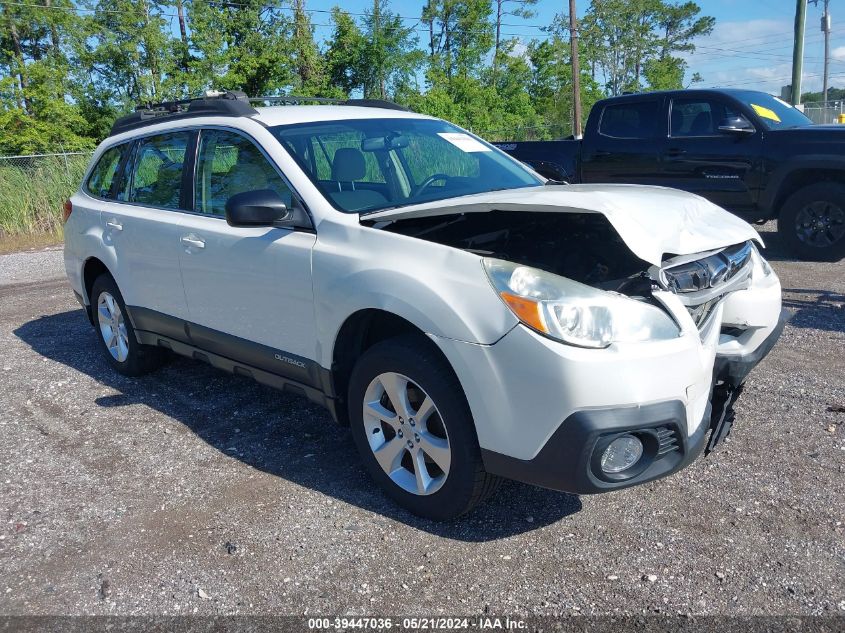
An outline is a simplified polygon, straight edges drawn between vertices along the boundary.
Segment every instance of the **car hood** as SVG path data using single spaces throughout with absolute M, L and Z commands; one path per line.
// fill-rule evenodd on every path
M 752 226 L 700 196 L 669 188 L 637 185 L 556 185 L 516 189 L 472 195 L 399 208 L 362 214 L 366 221 L 397 220 L 463 213 L 501 211 L 567 213 L 599 213 L 605 216 L 634 254 L 645 261 L 660 266 L 666 254 L 687 255 L 707 251 L 751 240 L 762 241 Z

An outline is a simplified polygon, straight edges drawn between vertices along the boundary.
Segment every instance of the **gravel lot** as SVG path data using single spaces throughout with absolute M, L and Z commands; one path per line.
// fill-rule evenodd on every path
M 180 358 L 153 375 L 133 380 L 111 373 L 95 345 L 95 336 L 64 279 L 61 252 L 55 249 L 0 257 L 0 614 L 467 614 L 488 612 L 499 614 L 845 614 L 845 264 L 796 263 L 780 257 L 772 226 L 761 227 L 789 306 L 798 312 L 773 352 L 753 374 L 738 405 L 738 424 L 721 450 L 669 479 L 609 495 L 578 497 L 506 482 L 498 496 L 463 521 L 445 525 L 420 520 L 398 509 L 376 491 L 360 467 L 347 429 L 336 427 L 327 414 L 310 403 Z

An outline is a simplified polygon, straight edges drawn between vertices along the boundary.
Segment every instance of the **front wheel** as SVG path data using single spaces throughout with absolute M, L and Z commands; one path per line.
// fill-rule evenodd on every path
M 351 376 L 348 397 L 352 437 L 369 473 L 388 495 L 400 505 L 417 515 L 437 520 L 453 519 L 467 512 L 493 493 L 500 480 L 484 471 L 471 414 L 459 382 L 453 371 L 424 338 L 404 336 L 381 342 L 365 352 L 356 364 Z
M 831 182 L 822 182 L 802 188 L 790 197 L 783 206 L 778 219 L 778 230 L 789 251 L 801 259 L 813 261 L 836 261 L 845 256 L 845 186 Z

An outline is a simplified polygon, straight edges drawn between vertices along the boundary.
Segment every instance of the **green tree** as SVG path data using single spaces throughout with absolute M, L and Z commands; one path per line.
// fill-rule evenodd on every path
M 209 88 L 242 90 L 251 96 L 278 93 L 300 82 L 295 77 L 297 70 L 292 62 L 296 55 L 291 44 L 291 21 L 279 5 L 269 5 L 263 0 L 240 0 L 236 3 L 222 3 L 215 0 L 193 0 L 188 6 L 188 20 L 190 27 L 190 42 L 194 59 L 185 82 L 191 95 Z
M 86 122 L 73 98 L 74 61 L 72 57 L 74 38 L 78 38 L 79 21 L 72 6 L 65 0 L 51 5 L 49 0 L 42 4 L 3 5 L 0 11 L 3 27 L 0 31 L 0 131 L 0 154 L 31 153 L 81 149 L 92 146 L 92 141 L 86 137 Z
M 85 24 L 86 31 L 86 47 L 81 53 L 81 62 L 93 72 L 95 90 L 109 100 L 128 108 L 140 102 L 160 101 L 173 96 L 165 88 L 166 80 L 175 70 L 170 37 L 166 30 L 168 22 L 162 14 L 167 12 L 168 5 L 154 0 L 97 0 L 86 5 L 94 11 Z
M 435 78 L 441 74 L 448 80 L 455 76 L 477 76 L 483 67 L 483 62 L 494 43 L 494 26 L 491 20 L 492 10 L 489 0 L 428 0 L 423 10 L 422 19 L 430 25 L 430 68 Z
M 324 94 L 327 89 L 324 59 L 314 39 L 314 29 L 306 9 L 305 0 L 293 0 L 293 22 L 290 26 L 292 31 L 290 40 L 292 51 L 292 58 L 294 70 L 292 91 L 301 95 L 312 96 Z
M 365 98 L 377 98 L 386 99 L 409 86 L 412 82 L 416 71 L 423 59 L 423 55 L 417 48 L 418 41 L 413 28 L 404 26 L 402 18 L 390 10 L 387 0 L 374 0 L 371 8 L 366 11 L 364 21 L 360 75 L 363 79 L 363 94 Z
M 417 38 L 413 28 L 404 26 L 401 17 L 390 10 L 386 0 L 373 0 L 372 6 L 366 11 L 360 27 L 349 14 L 336 7 L 333 12 L 334 29 L 325 54 L 328 72 L 332 82 L 343 89 L 346 94 L 356 92 L 367 98 L 374 98 L 407 100 L 416 89 L 415 84 L 416 71 L 424 59 L 424 53 L 417 48 Z
M 502 49 L 502 28 L 504 20 L 511 16 L 526 19 L 533 18 L 536 14 L 531 8 L 538 0 L 494 0 L 495 12 L 495 25 L 494 46 L 493 67 L 495 75 Z
M 603 76 L 607 93 L 615 96 L 625 91 L 638 91 L 644 88 L 644 78 L 650 87 L 681 87 L 687 64 L 680 58 L 674 57 L 673 53 L 694 51 L 693 39 L 712 32 L 715 22 L 713 17 L 699 17 L 700 7 L 694 2 L 674 3 L 663 0 L 592 0 L 581 26 L 594 78 L 597 69 Z
M 336 6 L 332 9 L 333 31 L 325 53 L 326 67 L 329 84 L 341 90 L 348 97 L 354 90 L 361 90 L 364 84 L 363 71 L 363 52 L 365 44 L 363 35 L 354 18 L 347 12 Z
M 556 137 L 567 136 L 572 133 L 573 100 L 572 84 L 571 48 L 568 39 L 568 23 L 558 20 L 550 29 L 554 36 L 542 41 L 536 40 L 529 45 L 528 53 L 531 64 L 532 74 L 527 87 L 535 108 L 542 117 L 548 134 Z M 589 63 L 582 65 L 580 81 L 582 107 L 586 115 L 594 103 L 605 95 L 593 79 L 588 68 Z M 582 60 L 588 63 L 587 46 L 583 41 L 579 43 L 579 54 Z

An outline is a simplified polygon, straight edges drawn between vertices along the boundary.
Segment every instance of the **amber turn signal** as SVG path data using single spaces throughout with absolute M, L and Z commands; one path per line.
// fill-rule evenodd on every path
M 506 292 L 501 292 L 500 296 L 519 319 L 523 322 L 536 330 L 544 333 L 548 333 L 548 329 L 545 325 L 542 318 L 539 304 L 535 301 Z

